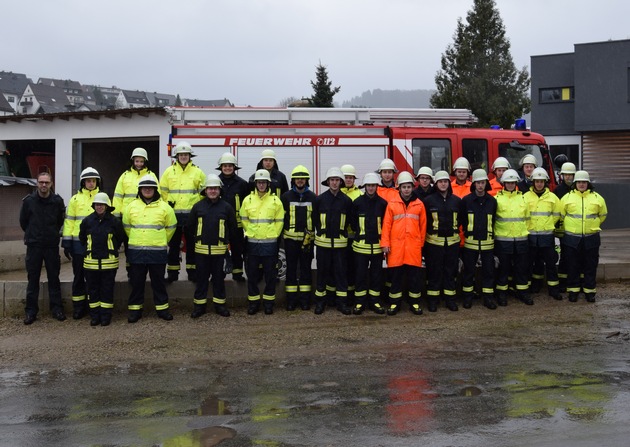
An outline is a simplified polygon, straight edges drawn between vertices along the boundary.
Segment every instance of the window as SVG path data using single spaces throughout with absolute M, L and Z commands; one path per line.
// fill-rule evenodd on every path
M 15 97 L 11 96 L 8 96 L 7 100 L 10 104 L 11 103 L 15 102 Z
M 420 167 L 427 166 L 431 168 L 434 172 L 441 170 L 445 170 L 450 173 L 451 159 L 451 142 L 447 139 L 412 139 L 413 163 L 414 174 L 418 171 Z
M 521 169 L 520 161 L 525 155 L 530 154 L 535 155 L 537 162 L 537 166 L 547 167 L 544 162 L 543 156 L 540 148 L 538 145 L 528 144 L 520 144 L 514 147 L 509 143 L 499 143 L 499 155 L 506 158 L 509 162 L 512 168 L 518 171 Z
M 574 87 L 563 87 L 559 88 L 555 88 L 539 89 L 539 103 L 553 103 L 570 101 L 574 101 Z
M 463 156 L 469 161 L 472 170 L 481 168 L 488 171 L 488 141 L 485 139 L 462 139 L 462 148 Z

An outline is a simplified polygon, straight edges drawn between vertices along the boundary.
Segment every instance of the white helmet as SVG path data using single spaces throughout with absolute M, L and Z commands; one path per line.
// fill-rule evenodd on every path
M 111 202 L 107 194 L 103 192 L 98 192 L 94 197 L 94 199 L 92 203 L 92 208 L 96 204 L 103 204 L 109 206 L 107 207 L 111 207 Z
M 436 172 L 433 178 L 434 182 L 435 183 L 436 183 L 440 180 L 449 180 L 450 182 L 450 176 L 447 171 L 441 170 Z M 462 169 L 464 168 L 459 168 Z
M 340 168 L 336 167 L 332 167 L 327 170 L 326 177 L 322 184 L 323 185 L 327 186 L 328 184 L 328 180 L 331 178 L 338 178 L 343 181 L 344 177 L 344 175 L 340 169 Z
M 80 176 L 80 180 L 88 179 L 90 178 L 101 179 L 100 175 L 97 170 L 91 167 L 87 167 L 81 172 Z
M 414 180 L 413 175 L 407 171 L 403 171 L 398 175 L 397 180 L 397 184 L 400 188 L 400 185 L 407 183 L 411 183 L 413 186 Z
M 264 159 L 273 159 L 277 161 L 275 151 L 271 149 L 266 149 L 261 152 L 260 162 L 261 161 Z
M 565 162 L 564 164 L 563 162 L 561 169 L 560 174 L 575 174 L 577 170 L 575 164 L 570 162 Z
M 382 160 L 378 167 L 377 172 L 379 173 L 383 170 L 393 170 L 395 174 L 398 171 L 394 163 L 391 159 L 387 158 Z
M 233 164 L 235 170 L 240 169 L 240 168 L 237 164 L 237 160 L 235 156 L 231 153 L 229 152 L 224 152 L 220 157 L 217 164 L 218 165 L 217 170 L 221 170 L 221 165 L 224 164 Z
M 415 178 L 418 179 L 421 175 L 425 175 L 431 177 L 432 179 L 433 175 L 433 172 L 431 168 L 426 166 L 424 166 L 419 169 L 417 174 Z
M 364 175 L 362 183 L 362 187 L 369 184 L 381 185 L 381 181 L 379 175 L 373 172 L 369 172 Z
M 513 169 L 507 169 L 503 175 L 500 180 L 501 183 L 512 182 L 518 182 L 521 180 L 517 172 Z
M 344 176 L 353 176 L 355 179 L 358 178 L 356 174 L 356 170 L 354 166 L 349 164 L 348 164 L 341 166 L 341 168 L 340 169 Z
M 519 166 L 521 167 L 525 164 L 533 164 L 534 166 L 538 166 L 538 162 L 536 158 L 533 154 L 528 154 L 524 156 L 523 156 L 519 162 Z
M 471 167 L 469 161 L 464 157 L 458 157 L 460 158 L 456 159 L 453 165 L 453 172 L 458 169 L 465 169 L 469 171 L 470 172 L 471 171 Z
M 132 159 L 135 157 L 142 157 L 146 160 L 148 161 L 148 156 L 147 152 L 144 148 L 138 147 L 133 150 L 130 158 Z
M 472 176 L 472 181 L 473 183 L 479 181 L 488 180 L 488 178 L 487 174 L 484 169 L 477 169 L 473 171 Z
M 492 173 L 493 172 L 498 168 L 510 169 L 512 167 L 506 157 L 497 157 L 493 163 L 491 169 Z
M 214 174 L 208 174 L 207 177 L 204 189 L 210 187 L 219 187 L 219 188 L 223 186 L 223 184 L 218 175 Z
M 531 178 L 533 180 L 543 180 L 547 181 L 549 180 L 549 176 L 545 169 L 541 167 L 536 167 L 532 173 Z
M 265 169 L 260 169 L 255 172 L 254 179 L 254 181 L 258 181 L 261 180 L 271 183 L 271 178 L 269 172 Z
M 157 181 L 153 175 L 149 174 L 148 174 L 144 176 L 139 180 L 138 187 L 139 189 L 143 187 L 152 187 L 156 189 L 158 189 L 158 185 Z
M 191 157 L 195 156 L 192 150 L 192 147 L 188 142 L 184 141 L 180 141 L 175 147 L 172 152 L 172 157 L 175 158 L 178 156 L 176 155 L 188 153 Z
M 580 181 L 585 181 L 590 183 L 590 177 L 587 171 L 581 170 L 580 170 L 575 173 L 574 179 L 574 183 Z

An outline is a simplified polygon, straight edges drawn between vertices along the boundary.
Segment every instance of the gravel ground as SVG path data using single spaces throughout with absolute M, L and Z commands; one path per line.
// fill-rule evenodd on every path
M 139 363 L 148 365 L 212 363 L 215 367 L 242 364 L 331 362 L 373 359 L 379 362 L 392 355 L 407 355 L 441 356 L 453 352 L 471 352 L 492 350 L 515 351 L 525 346 L 536 349 L 587 344 L 616 343 L 627 345 L 630 338 L 630 282 L 600 284 L 596 304 L 588 304 L 582 297 L 578 303 L 558 302 L 543 294 L 534 296 L 536 304 L 528 307 L 511 298 L 508 307 L 490 311 L 477 302 L 472 309 L 451 312 L 441 307 L 436 313 L 415 316 L 403 309 L 398 315 L 389 317 L 369 313 L 359 316 L 345 316 L 330 307 L 321 317 L 309 312 L 277 309 L 273 315 L 248 316 L 244 309 L 235 309 L 228 319 L 211 313 L 193 321 L 183 309 L 172 308 L 175 319 L 166 323 L 145 309 L 145 317 L 136 324 L 128 324 L 124 313 L 116 313 L 110 327 L 90 327 L 88 320 L 58 322 L 46 316 L 29 326 L 24 326 L 20 318 L 0 318 L 0 361 L 4 370 L 40 368 L 80 369 L 86 367 Z

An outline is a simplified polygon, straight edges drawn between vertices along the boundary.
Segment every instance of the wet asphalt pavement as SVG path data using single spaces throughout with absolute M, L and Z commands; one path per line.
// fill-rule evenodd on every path
M 628 342 L 618 338 L 597 346 L 580 346 L 505 352 L 481 349 L 475 352 L 420 355 L 406 351 L 404 344 L 390 348 L 381 361 L 348 361 L 333 365 L 312 363 L 214 368 L 212 364 L 183 367 L 128 365 L 94 369 L 5 372 L 0 376 L 0 446 L 205 446 L 416 446 L 628 446 L 630 437 L 630 353 Z

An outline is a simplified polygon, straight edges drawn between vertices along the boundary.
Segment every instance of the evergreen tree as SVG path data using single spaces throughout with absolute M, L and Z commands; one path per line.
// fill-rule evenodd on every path
M 182 106 L 182 101 L 179 94 L 177 94 L 175 102 L 175 106 L 178 106 L 176 107 Z
M 494 0 L 474 0 L 473 8 L 468 13 L 465 24 L 459 18 L 454 38 L 454 43 L 448 46 L 441 58 L 441 70 L 437 72 L 435 79 L 437 91 L 431 98 L 431 106 L 437 108 L 469 108 L 479 119 L 478 125 L 483 128 L 493 124 L 498 124 L 505 128 L 509 128 L 515 119 L 530 111 L 530 101 L 529 96 L 530 78 L 526 67 L 519 71 L 515 67 L 510 52 L 510 44 L 505 34 L 505 29 Z
M 333 88 L 331 87 L 332 82 L 328 80 L 328 74 L 325 66 L 321 65 L 321 60 L 316 68 L 316 82 L 310 81 L 315 93 L 308 99 L 312 107 L 334 107 L 333 100 L 334 95 L 340 91 L 341 87 L 338 86 Z

